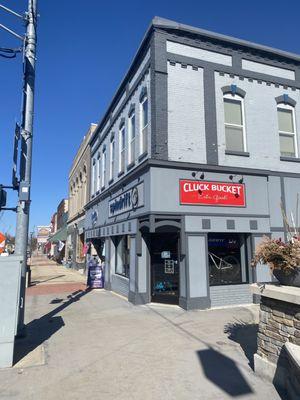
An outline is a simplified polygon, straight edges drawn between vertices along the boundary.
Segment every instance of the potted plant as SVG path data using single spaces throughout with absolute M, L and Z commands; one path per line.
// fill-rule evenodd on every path
M 283 285 L 300 287 L 300 237 L 292 237 L 289 241 L 285 242 L 280 239 L 272 239 L 268 237 L 264 237 L 262 242 L 257 246 L 252 263 L 253 266 L 257 266 L 257 264 L 267 264 L 274 276 L 278 279 L 279 283 Z

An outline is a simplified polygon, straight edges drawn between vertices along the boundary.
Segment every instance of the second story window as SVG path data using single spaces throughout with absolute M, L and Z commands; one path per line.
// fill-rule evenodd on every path
M 277 108 L 278 122 L 279 133 L 280 145 L 280 155 L 284 157 L 297 157 L 297 150 L 296 135 L 295 120 L 294 109 L 291 105 L 285 104 L 278 104 Z
M 125 166 L 125 124 L 124 124 L 120 127 L 119 136 L 119 173 L 120 173 L 124 172 Z
M 225 130 L 226 150 L 233 151 L 246 152 L 246 136 L 245 132 L 244 117 L 243 100 L 239 95 L 225 94 L 224 97 L 224 112 Z
M 91 195 L 94 195 L 96 191 L 97 179 L 97 169 L 96 158 L 93 158 L 92 165 L 91 183 Z
M 135 159 L 135 131 L 136 127 L 135 120 L 135 113 L 133 110 L 129 116 L 128 125 L 128 138 L 129 142 L 128 153 L 128 164 L 130 164 L 134 163 Z
M 148 98 L 146 93 L 142 98 L 140 103 L 141 125 L 141 130 L 140 135 L 141 133 L 140 142 L 140 153 L 142 154 L 147 152 L 148 142 L 148 125 L 149 121 L 148 116 Z
M 97 180 L 96 191 L 99 191 L 100 189 L 101 173 L 101 162 L 100 153 L 98 153 L 97 162 Z
M 106 167 L 106 149 L 104 149 L 102 155 L 102 160 L 101 177 L 101 188 L 105 187 L 105 183 Z
M 110 182 L 114 177 L 114 172 L 115 154 L 115 139 L 113 138 L 110 143 L 110 163 L 109 178 Z

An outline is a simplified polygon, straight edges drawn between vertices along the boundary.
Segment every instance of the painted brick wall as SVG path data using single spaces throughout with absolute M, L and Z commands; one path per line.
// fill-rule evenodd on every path
M 250 304 L 254 301 L 248 284 L 243 284 L 241 285 L 235 285 L 215 286 L 211 286 L 210 289 L 211 307 L 217 307 L 231 305 L 246 304 Z
M 125 173 L 122 177 L 126 175 L 128 162 L 128 148 L 129 144 L 128 139 L 128 113 L 131 106 L 133 103 L 135 107 L 136 135 L 135 144 L 135 166 L 139 164 L 138 158 L 140 154 L 140 113 L 139 100 L 142 88 L 147 86 L 147 90 L 149 102 L 149 116 L 148 139 L 148 155 L 150 155 L 151 133 L 151 118 L 150 95 L 150 73 L 148 71 L 140 82 L 138 86 L 121 111 L 118 117 L 106 136 L 105 140 L 94 150 L 93 148 L 93 157 L 97 157 L 98 151 L 102 156 L 102 150 L 105 145 L 106 147 L 107 160 L 106 167 L 105 188 L 108 187 L 110 163 L 110 148 L 111 134 L 114 133 L 115 141 L 115 147 L 114 178 L 114 183 L 118 180 L 119 164 L 119 129 L 122 118 L 126 119 L 125 120 L 126 142 L 125 145 Z
M 217 121 L 218 134 L 219 164 L 222 165 L 253 168 L 266 169 L 285 172 L 295 172 L 300 173 L 300 164 L 286 161 L 280 161 L 280 154 L 277 113 L 277 106 L 275 98 L 286 93 L 297 102 L 295 109 L 296 121 L 296 127 L 298 130 L 298 150 L 300 147 L 300 99 L 299 90 L 294 91 L 290 88 L 285 89 L 281 86 L 276 88 L 273 84 L 269 86 L 264 82 L 260 83 L 257 81 L 250 82 L 247 78 L 241 81 L 238 77 L 232 78 L 227 74 L 221 77 L 219 73 L 215 73 Z M 246 92 L 244 103 L 245 111 L 245 118 L 247 142 L 247 150 L 250 154 L 250 157 L 241 157 L 229 155 L 225 155 L 225 138 L 224 119 L 223 96 L 222 87 L 233 84 L 235 84 Z
M 194 70 L 190 65 L 184 68 L 179 64 L 173 65 L 168 64 L 168 152 L 169 160 L 176 161 L 206 163 L 206 148 L 205 131 L 204 108 L 203 79 L 203 69 Z

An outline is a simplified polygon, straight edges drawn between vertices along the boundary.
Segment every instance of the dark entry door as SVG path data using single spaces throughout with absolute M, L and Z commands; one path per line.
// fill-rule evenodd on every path
M 178 304 L 179 298 L 179 255 L 178 249 L 179 235 L 176 233 L 156 233 L 150 235 L 151 253 L 152 301 L 157 302 L 173 304 Z

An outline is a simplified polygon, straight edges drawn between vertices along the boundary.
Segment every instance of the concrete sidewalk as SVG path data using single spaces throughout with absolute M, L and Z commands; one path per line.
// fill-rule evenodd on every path
M 156 305 L 142 306 L 134 306 L 118 296 L 103 290 L 95 290 L 90 292 L 78 291 L 73 293 L 49 294 L 28 297 L 27 304 L 28 338 L 19 342 L 16 360 L 32 358 L 37 349 L 41 349 L 41 362 L 27 368 L 21 367 L 0 371 L 0 400 L 16 399 L 21 400 L 37 399 L 50 400 L 86 399 L 123 400 L 184 400 L 269 399 L 276 400 L 280 398 L 273 386 L 263 381 L 254 374 L 250 366 L 255 351 L 257 306 L 205 311 L 193 311 L 187 312 L 177 307 Z
M 61 292 L 68 292 L 78 290 L 86 290 L 86 276 L 74 270 L 58 264 L 44 256 L 36 256 L 32 258 L 30 267 L 31 269 L 31 285 L 27 290 L 27 296 L 34 295 Z

